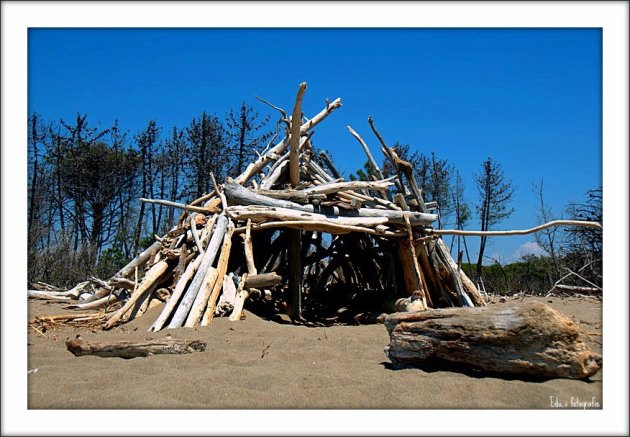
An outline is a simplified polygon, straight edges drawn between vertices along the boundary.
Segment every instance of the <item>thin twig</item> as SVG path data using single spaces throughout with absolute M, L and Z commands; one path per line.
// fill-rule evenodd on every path
M 256 99 L 267 105 L 280 112 L 283 118 L 284 119 L 288 119 L 286 111 L 279 107 L 262 98 L 258 96 L 255 96 Z

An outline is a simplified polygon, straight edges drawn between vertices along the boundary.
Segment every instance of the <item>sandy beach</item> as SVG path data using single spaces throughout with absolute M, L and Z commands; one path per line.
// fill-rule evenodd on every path
M 29 329 L 28 348 L 28 409 L 395 409 L 552 409 L 554 400 L 578 408 L 585 408 L 583 403 L 596 401 L 602 407 L 602 369 L 587 381 L 558 379 L 526 380 L 450 370 L 409 368 L 393 370 L 383 350 L 390 340 L 384 325 L 312 327 L 290 325 L 262 319 L 249 312 L 241 322 L 230 322 L 224 318 L 215 319 L 209 327 L 185 328 L 148 333 L 147 329 L 161 310 L 157 307 L 133 321 L 109 331 L 70 328 L 66 327 L 41 333 Z M 178 339 L 197 339 L 207 342 L 206 351 L 185 355 L 158 355 L 145 358 L 123 359 L 88 356 L 76 357 L 66 349 L 65 341 L 79 335 L 86 341 L 162 339 L 169 335 Z M 595 352 L 601 353 L 602 312 L 601 301 L 589 298 L 544 298 L 524 297 L 546 303 L 574 320 L 585 333 L 584 340 Z M 30 300 L 29 317 L 67 312 L 60 303 Z M 490 305 L 507 305 L 502 303 L 495 297 Z

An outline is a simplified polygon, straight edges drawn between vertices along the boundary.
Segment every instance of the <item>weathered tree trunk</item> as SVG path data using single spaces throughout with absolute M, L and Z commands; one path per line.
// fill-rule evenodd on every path
M 206 343 L 201 341 L 195 340 L 190 341 L 184 340 L 171 339 L 134 342 L 121 341 L 117 342 L 89 342 L 78 339 L 76 340 L 68 340 L 66 343 L 66 348 L 76 356 L 93 355 L 104 357 L 116 357 L 125 358 L 146 357 L 159 354 L 185 354 L 205 351 L 206 347 Z
M 580 379 L 589 377 L 601 369 L 602 357 L 592 352 L 579 338 L 580 331 L 576 324 L 548 306 L 538 302 L 528 302 L 508 305 L 472 308 L 454 308 L 408 313 L 397 313 L 386 317 L 384 322 L 390 335 L 390 343 L 385 349 L 386 354 L 395 365 L 438 363 L 460 364 L 487 371 L 513 374 Z

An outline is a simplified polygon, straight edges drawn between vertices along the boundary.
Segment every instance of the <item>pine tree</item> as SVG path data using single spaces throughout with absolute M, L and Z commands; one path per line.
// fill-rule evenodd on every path
M 515 210 L 508 207 L 515 189 L 510 180 L 506 180 L 501 165 L 490 158 L 489 158 L 482 163 L 482 173 L 475 175 L 475 179 L 479 194 L 479 202 L 477 205 L 477 211 L 480 221 L 480 227 L 481 231 L 488 231 L 493 226 L 499 223 L 510 216 Z M 481 236 L 477 265 L 476 270 L 477 277 L 481 277 L 482 262 L 487 240 L 487 236 Z
M 263 146 L 263 145 L 271 136 L 272 132 L 257 133 L 269 122 L 269 116 L 258 122 L 259 114 L 251 107 L 242 102 L 237 115 L 232 109 L 229 113 L 227 119 L 227 124 L 229 131 L 229 137 L 231 144 L 231 150 L 234 157 L 233 167 L 231 173 L 235 175 L 241 174 L 244 170 L 244 165 L 251 160 L 255 151 Z

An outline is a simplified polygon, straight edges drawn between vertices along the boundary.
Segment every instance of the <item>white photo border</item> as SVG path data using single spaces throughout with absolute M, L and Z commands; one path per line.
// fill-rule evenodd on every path
M 460 434 L 464 435 L 555 434 L 567 435 L 628 434 L 628 45 L 628 2 L 566 1 L 562 2 L 164 2 L 42 2 L 2 1 L 2 80 L 2 127 L 1 131 L 2 199 L 2 434 L 58 435 L 127 434 L 156 435 L 198 434 L 295 435 L 331 434 L 377 435 Z M 603 118 L 604 274 L 607 296 L 603 300 L 603 342 L 605 362 L 603 384 L 603 409 L 591 411 L 523 410 L 371 410 L 119 410 L 109 415 L 103 410 L 27 410 L 26 266 L 27 74 L 27 31 L 29 27 L 293 27 L 529 27 L 603 28 Z

